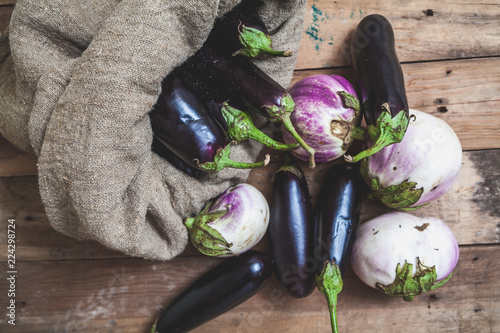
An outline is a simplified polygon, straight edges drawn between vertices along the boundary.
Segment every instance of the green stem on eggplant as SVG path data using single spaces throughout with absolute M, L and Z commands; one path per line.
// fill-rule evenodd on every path
M 316 166 L 314 157 L 315 153 L 314 149 L 308 145 L 296 131 L 290 118 L 291 113 L 295 110 L 295 104 L 291 96 L 288 92 L 285 92 L 281 99 L 281 106 L 271 105 L 273 106 L 262 106 L 266 111 L 268 115 L 270 120 L 276 122 L 281 122 L 285 128 L 299 144 L 309 155 L 309 166 L 312 170 Z
M 271 157 L 267 153 L 263 161 L 252 163 L 240 162 L 229 159 L 231 142 L 224 148 L 218 150 L 214 158 L 214 162 L 210 162 L 200 163 L 196 159 L 195 162 L 200 170 L 208 172 L 218 172 L 226 167 L 230 168 L 243 169 L 250 169 L 255 168 L 262 167 L 266 166 L 269 162 Z
M 401 142 L 406 132 L 410 119 L 406 110 L 403 110 L 396 114 L 396 116 L 392 117 L 389 104 L 385 103 L 381 106 L 383 111 L 374 125 L 368 125 L 367 130 L 368 134 L 374 143 L 371 147 L 361 152 L 354 156 L 346 155 L 344 157 L 347 162 L 354 163 L 359 161 L 378 152 L 385 147 L 392 144 Z
M 238 143 L 245 141 L 243 140 L 251 139 L 255 140 L 270 148 L 278 150 L 291 150 L 299 148 L 299 144 L 289 144 L 281 143 L 273 139 L 264 133 L 255 126 L 250 116 L 246 113 L 230 106 L 225 102 L 220 110 L 228 126 L 228 134 L 230 138 Z
M 290 172 L 298 178 L 300 179 L 305 176 L 304 175 L 303 171 L 302 171 L 299 166 L 292 161 L 290 154 L 285 154 L 284 161 L 284 162 L 280 167 L 275 173 L 275 174 L 282 171 L 286 171 Z
M 243 48 L 233 53 L 233 55 L 242 55 L 251 58 L 256 58 L 265 55 L 279 56 L 288 57 L 292 55 L 292 52 L 288 50 L 286 51 L 280 51 L 272 49 L 272 41 L 269 35 L 266 34 L 262 31 L 255 28 L 240 25 L 239 30 L 239 38 Z
M 331 323 L 332 333 L 338 333 L 338 325 L 336 312 L 337 306 L 337 296 L 341 291 L 343 287 L 343 283 L 340 270 L 337 264 L 333 261 L 325 261 L 323 268 L 320 274 L 316 276 L 316 280 L 319 291 L 324 294 L 327 300 L 329 308 Z
M 282 121 L 283 126 L 286 128 L 299 144 L 308 154 L 309 156 L 309 168 L 314 169 L 316 165 L 314 157 L 315 153 L 315 150 L 306 143 L 300 136 L 296 131 L 290 119 L 291 118 L 287 118 Z

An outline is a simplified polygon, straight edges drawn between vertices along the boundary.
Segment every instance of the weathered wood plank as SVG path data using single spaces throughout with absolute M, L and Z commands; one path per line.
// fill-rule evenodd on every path
M 495 58 L 475 59 L 409 64 L 403 65 L 408 98 L 411 107 L 436 115 L 449 123 L 457 133 L 461 141 L 464 150 L 500 148 L 500 93 L 500 57 Z M 0 137 L 0 176 L 25 175 L 36 175 L 36 157 L 20 152 L 13 147 L 4 139 Z M 348 68 L 299 71 L 295 72 L 292 83 L 307 76 L 321 73 L 342 75 L 352 80 L 352 69 Z
M 420 1 L 381 1 L 359 0 L 354 1 L 340 0 L 336 1 L 316 0 L 309 1 L 304 24 L 304 29 L 297 67 L 303 69 L 343 66 L 350 64 L 349 46 L 352 32 L 364 16 L 377 13 L 387 17 L 394 29 L 398 57 L 401 62 L 411 62 L 427 60 L 466 58 L 499 55 L 500 35 L 500 26 L 498 22 L 500 15 L 500 3 L 496 1 L 481 0 L 472 2 L 449 0 L 436 2 Z
M 412 213 L 419 216 L 436 216 L 448 223 L 460 244 L 481 244 L 500 243 L 500 209 L 497 204 L 500 193 L 500 172 L 498 168 L 500 164 L 500 150 L 466 152 L 461 172 L 455 185 L 445 196 Z M 39 196 L 36 177 L 12 177 L 8 178 L 0 178 L 0 233 L 5 235 L 8 218 L 15 218 L 17 227 L 17 257 L 19 261 L 88 259 L 111 258 L 125 257 L 120 253 L 112 251 L 93 241 L 78 241 L 54 231 L 49 225 Z M 252 171 L 248 181 L 262 191 L 269 201 L 271 197 L 272 175 L 279 165 L 278 161 L 265 168 Z M 319 165 L 316 169 L 310 171 L 305 164 L 302 166 L 306 174 L 313 202 L 317 200 L 322 182 L 330 164 Z M 377 202 L 364 199 L 361 218 L 362 222 L 390 210 Z M 183 255 L 188 256 L 197 255 L 197 251 L 189 246 Z M 265 237 L 256 248 L 263 250 L 267 249 L 267 240 Z M 6 249 L 6 238 L 0 238 L 0 249 Z M 0 261 L 6 261 L 2 257 Z
M 221 260 L 207 257 L 183 257 L 167 263 L 153 263 L 142 260 L 113 260 L 19 263 L 16 284 L 16 302 L 17 310 L 16 327 L 7 326 L 5 317 L 0 319 L 0 329 L 14 333 L 31 332 L 146 332 L 160 311 L 194 280 Z M 386 296 L 364 285 L 350 270 L 346 272 L 343 291 L 339 294 L 338 307 L 339 326 L 342 332 L 370 332 L 374 330 L 381 332 L 496 332 L 500 330 L 500 304 L 497 300 L 500 295 L 500 263 L 497 259 L 499 245 L 494 246 L 462 247 L 460 261 L 451 280 L 440 289 L 417 297 L 410 303 Z M 317 291 L 305 299 L 290 298 L 274 278 L 256 295 L 251 299 L 193 331 L 206 333 L 217 332 L 329 332 L 329 320 L 325 298 Z M 0 280 L 5 281 L 4 268 Z
M 3 31 L 9 24 L 10 20 L 13 10 L 14 6 L 7 6 L 3 7 L 0 7 L 0 31 Z M 0 5 L 9 4 L 13 2 L 14 1 L 4 0 L 0 0 Z
M 37 160 L 36 156 L 32 154 L 26 153 L 18 149 L 17 149 L 4 138 L 0 135 L 0 177 L 18 176 L 35 175 L 37 174 L 37 165 L 36 167 Z

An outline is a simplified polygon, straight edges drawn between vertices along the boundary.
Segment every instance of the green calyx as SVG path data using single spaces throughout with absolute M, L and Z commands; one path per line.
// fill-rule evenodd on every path
M 337 305 L 337 296 L 341 291 L 343 287 L 343 283 L 340 270 L 337 264 L 333 261 L 325 261 L 324 265 L 320 274 L 316 276 L 316 283 L 320 292 L 324 294 L 327 300 L 329 308 L 331 322 L 332 332 L 334 333 L 338 333 L 338 326 L 336 313 Z
M 382 112 L 375 124 L 369 125 L 367 127 L 367 132 L 374 144 L 369 148 L 361 152 L 354 156 L 345 155 L 345 160 L 348 162 L 354 163 L 376 153 L 385 147 L 392 144 L 401 142 L 406 132 L 410 118 L 407 111 L 403 110 L 397 113 L 396 116 L 392 117 L 389 104 L 385 103 L 381 106 Z
M 356 118 L 360 118 L 361 112 L 360 103 L 359 99 L 355 96 L 344 91 L 339 91 L 338 93 L 341 98 L 344 107 L 353 109 L 355 112 L 355 116 Z
M 355 126 L 351 134 L 352 139 L 355 140 L 365 140 L 366 138 L 366 129 L 365 129 L 360 126 Z
M 266 55 L 279 56 L 288 57 L 292 55 L 292 51 L 277 51 L 272 48 L 272 41 L 269 35 L 266 34 L 260 30 L 242 25 L 240 25 L 239 30 L 239 39 L 243 47 L 243 48 L 233 53 L 233 55 L 242 55 L 251 58 L 257 58 Z
M 269 106 L 264 104 L 263 109 L 265 110 L 270 121 L 275 122 L 282 122 L 286 119 L 289 119 L 291 114 L 295 108 L 295 102 L 291 96 L 288 92 L 284 92 L 280 102 L 280 106 L 274 105 Z
M 209 212 L 212 202 L 209 202 L 197 216 L 187 218 L 183 221 L 188 230 L 190 242 L 203 254 L 209 256 L 214 256 L 229 255 L 233 253 L 229 248 L 233 245 L 227 242 L 221 234 L 215 229 L 208 224 L 214 222 L 223 217 L 229 212 L 229 207 L 224 210 L 220 210 Z
M 349 130 L 345 131 L 343 137 L 338 137 L 343 140 L 343 144 L 342 148 L 344 151 L 347 150 L 354 140 L 364 140 L 366 135 L 366 130 L 360 126 L 361 116 L 360 100 L 354 95 L 348 93 L 344 91 L 338 91 L 337 93 L 341 98 L 344 107 L 353 109 L 355 113 L 352 122 L 343 121 L 339 121 L 345 123 L 344 126 L 337 126 L 340 124 L 336 124 L 336 128 L 341 128 L 343 127 Z
M 379 283 L 376 284 L 376 288 L 388 295 L 402 297 L 406 301 L 412 301 L 414 297 L 422 293 L 434 290 L 442 286 L 452 277 L 452 272 L 444 279 L 436 283 L 437 274 L 436 271 L 435 266 L 429 267 L 423 265 L 418 257 L 416 259 L 417 265 L 415 274 L 412 274 L 413 268 L 413 264 L 411 264 L 406 261 L 402 266 L 398 263 L 396 270 L 396 277 L 393 283 L 389 285 L 383 285 Z
M 240 143 L 248 139 L 252 139 L 257 141 L 272 149 L 281 150 L 291 150 L 299 148 L 299 144 L 289 144 L 281 143 L 269 137 L 255 126 L 251 117 L 246 113 L 230 106 L 226 103 L 224 103 L 221 109 L 222 114 L 228 126 L 228 134 L 231 139 L 238 143 Z
M 410 211 L 415 210 L 423 206 L 423 205 L 412 207 L 420 198 L 423 192 L 424 188 L 416 188 L 417 183 L 406 180 L 399 184 L 386 187 L 382 186 L 378 177 L 371 178 L 368 174 L 368 165 L 367 160 L 361 160 L 360 173 L 371 190 L 370 194 L 368 196 L 369 199 L 374 199 L 378 200 L 388 207 L 404 211 Z
M 292 162 L 292 160 L 289 154 L 285 154 L 285 161 L 275 173 L 276 174 L 279 172 L 289 172 L 293 174 L 298 178 L 300 179 L 305 176 L 304 175 L 303 171 L 301 170 L 299 166 Z
M 241 162 L 235 161 L 230 159 L 230 150 L 231 142 L 225 148 L 219 149 L 214 157 L 214 161 L 212 162 L 199 163 L 199 161 L 195 160 L 200 170 L 208 172 L 218 172 L 227 167 L 231 168 L 242 169 L 250 169 L 254 168 L 263 167 L 267 165 L 270 161 L 270 157 L 267 153 L 263 161 L 252 163 Z
M 309 166 L 312 170 L 316 165 L 314 157 L 315 153 L 315 150 L 307 144 L 297 132 L 290 118 L 291 113 L 295 110 L 295 103 L 293 99 L 289 93 L 285 92 L 281 99 L 281 106 L 271 105 L 273 106 L 263 106 L 267 113 L 270 121 L 277 122 L 281 122 L 285 128 L 292 136 L 302 148 L 306 151 L 309 156 Z

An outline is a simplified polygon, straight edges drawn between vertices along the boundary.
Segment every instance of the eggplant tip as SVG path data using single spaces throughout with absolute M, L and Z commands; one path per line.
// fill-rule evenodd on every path
M 344 160 L 347 162 L 352 163 L 354 159 L 353 158 L 351 155 L 344 155 Z
M 271 155 L 267 154 L 265 156 L 264 163 L 263 161 L 264 166 L 267 166 L 269 164 L 270 160 L 270 156 Z

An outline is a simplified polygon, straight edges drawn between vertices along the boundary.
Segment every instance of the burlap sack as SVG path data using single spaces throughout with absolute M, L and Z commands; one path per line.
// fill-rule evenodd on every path
M 237 4 L 238 0 L 126 0 L 122 1 L 102 0 L 85 1 L 75 0 L 20 0 L 15 7 L 9 29 L 0 37 L 0 133 L 20 149 L 38 154 L 39 188 L 49 221 L 56 230 L 78 239 L 93 239 L 127 254 L 150 259 L 167 260 L 179 254 L 187 243 L 187 233 L 181 219 L 199 212 L 206 200 L 217 195 L 230 186 L 246 180 L 249 171 L 228 169 L 202 180 L 196 180 L 185 175 L 151 152 L 152 133 L 148 115 L 160 92 L 160 82 L 168 73 L 195 52 L 206 38 L 215 20 Z M 295 57 L 267 59 L 259 62 L 260 66 L 285 87 L 289 84 L 296 60 L 306 0 L 267 1 L 261 13 L 271 32 L 276 47 L 294 51 Z M 236 160 L 254 161 L 262 146 L 258 144 L 244 143 L 235 148 L 231 157 Z

